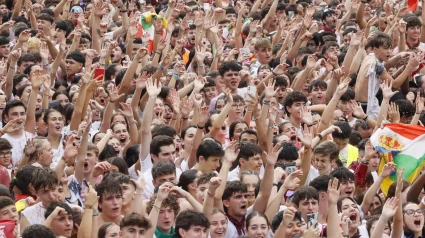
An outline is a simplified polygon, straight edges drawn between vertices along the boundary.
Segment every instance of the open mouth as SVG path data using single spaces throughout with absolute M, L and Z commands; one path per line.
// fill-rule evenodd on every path
M 21 121 L 17 121 L 17 124 L 22 124 L 24 122 L 20 120 Z
M 88 163 L 86 162 L 85 161 L 84 166 L 85 169 L 88 168 Z
M 420 218 L 416 218 L 414 221 L 414 223 L 416 226 L 420 226 L 421 225 L 421 221 Z
M 245 205 L 244 205 L 240 207 L 243 211 L 244 210 L 248 207 Z
M 357 215 L 358 214 L 354 213 L 349 216 L 351 217 L 349 217 L 352 222 L 356 222 L 357 220 Z
M 122 143 L 125 143 L 126 142 L 126 138 L 124 137 L 122 138 L 121 138 L 118 140 Z
M 297 140 L 297 136 L 296 135 L 292 135 L 290 138 L 291 141 L 296 141 Z
M 115 212 L 119 212 L 119 207 L 115 207 L 117 208 L 113 208 L 112 211 Z
M 101 104 L 104 104 L 105 103 L 105 99 L 101 98 L 103 99 L 100 99 Z
M 348 196 L 351 196 L 353 192 L 351 191 L 347 191 L 344 193 Z
M 57 130 L 61 130 L 61 126 L 55 126 L 56 131 Z

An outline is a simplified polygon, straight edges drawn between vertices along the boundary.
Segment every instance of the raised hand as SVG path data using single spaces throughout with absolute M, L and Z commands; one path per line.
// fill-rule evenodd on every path
M 110 101 L 111 103 L 115 103 L 118 99 L 119 100 L 125 96 L 125 94 L 123 93 L 119 95 L 118 94 L 119 88 L 117 87 L 113 84 L 110 89 L 109 94 Z
M 99 198 L 95 189 L 90 185 L 89 186 L 87 189 L 85 197 L 85 206 L 92 207 L 93 207 L 93 210 L 98 210 L 96 209 L 98 208 L 93 206 L 97 204 Z
M 240 151 L 239 149 L 236 149 L 239 144 L 237 141 L 231 141 L 225 151 L 224 160 L 229 162 L 232 163 L 235 161 Z
M 36 149 L 35 148 L 35 144 L 33 140 L 34 139 L 30 139 L 29 141 L 28 139 L 24 148 L 24 154 L 28 157 L 34 153 Z
M 209 184 L 208 193 L 213 195 L 214 194 L 215 194 L 216 189 L 220 186 L 222 182 L 221 178 L 217 177 L 212 177 L 209 182 Z
M 399 92 L 397 91 L 392 91 L 392 80 L 385 80 L 380 84 L 381 90 L 382 88 L 383 97 L 387 99 L 389 99 L 395 94 Z
M 382 212 L 381 216 L 382 216 L 387 220 L 388 220 L 395 215 L 396 212 L 399 205 L 399 199 L 396 197 L 392 197 L 386 201 L 382 210 Z
M 311 110 L 304 106 L 304 107 L 301 108 L 300 113 L 301 118 L 303 123 L 307 124 L 308 125 L 312 125 L 313 123 L 313 119 L 312 115 Z
M 415 100 L 416 108 L 416 112 L 414 113 L 419 114 L 421 114 L 423 112 L 424 108 L 424 104 L 425 98 L 423 97 L 421 97 L 421 93 L 419 92 L 417 92 L 416 101 Z
M 141 73 L 136 81 L 136 88 L 138 89 L 142 89 L 146 88 L 146 83 L 148 79 L 148 76 L 146 71 L 142 72 L 144 73 Z
M 131 22 L 129 27 L 128 31 L 131 37 L 134 38 L 136 35 L 138 31 L 137 26 L 137 21 L 135 20 Z
M 170 182 L 165 182 L 159 187 L 157 195 L 157 199 L 162 202 L 162 201 L 166 199 L 174 186 L 174 184 Z
M 192 107 L 190 102 L 187 96 L 185 96 L 182 100 L 181 98 L 180 110 L 182 118 L 188 118 L 191 111 L 192 111 Z
M 275 80 L 274 80 L 271 78 L 268 83 L 266 87 L 266 85 L 264 82 L 263 84 L 265 88 L 264 91 L 265 97 L 266 99 L 270 99 L 275 96 L 275 93 L 276 95 L 278 89 L 275 90 Z
M 17 62 L 17 60 L 21 57 L 21 53 L 22 51 L 20 47 L 19 49 L 13 50 L 10 54 L 10 55 L 12 62 Z
M 263 155 L 268 165 L 270 165 L 274 166 L 276 163 L 278 156 L 282 149 L 281 145 L 280 143 L 276 143 L 276 144 L 274 147 L 270 146 L 269 151 L 269 153 L 263 151 Z
M 385 178 L 391 175 L 396 169 L 396 165 L 393 162 L 389 162 L 385 164 L 380 175 L 381 177 Z
M 127 118 L 133 119 L 133 113 L 132 108 L 130 104 L 122 103 L 120 103 L 120 104 L 122 108 L 123 109 L 119 109 L 118 111 Z
M 203 87 L 204 87 L 206 82 L 206 78 L 202 77 L 203 76 L 198 76 L 198 78 L 197 76 L 193 82 L 194 84 L 194 91 L 196 92 L 200 92 Z
M 145 190 L 147 183 L 145 179 L 144 178 L 143 173 L 142 175 L 141 171 L 137 171 L 138 176 L 138 180 L 137 181 L 133 179 L 131 180 L 135 183 L 136 187 L 136 193 L 143 193 L 144 189 Z
M 78 148 L 75 146 L 74 141 L 76 137 L 76 135 L 72 134 L 68 139 L 65 148 L 63 156 L 63 160 L 64 159 L 66 164 L 73 164 L 69 162 L 71 161 L 73 160 L 76 155 L 77 157 L 78 152 Z
M 282 223 L 286 225 L 286 226 L 290 224 L 293 220 L 295 216 L 295 214 L 297 211 L 297 209 L 293 207 L 289 207 L 284 211 L 283 216 Z
M 231 90 L 230 89 L 226 89 L 223 93 L 225 94 L 226 98 L 227 105 L 228 104 L 233 104 L 233 97 L 231 93 Z
M 157 97 L 161 91 L 161 86 L 162 86 L 161 82 L 157 82 L 157 83 L 152 80 L 152 78 L 149 78 L 147 81 L 147 86 L 146 90 L 147 90 L 149 96 L 153 97 Z
M 362 108 L 360 103 L 358 103 L 354 100 L 350 100 L 348 103 L 349 106 L 353 112 L 353 116 L 357 118 L 363 119 L 364 118 L 367 116 L 364 112 L 363 108 Z
M 336 178 L 329 180 L 328 187 L 328 201 L 329 205 L 336 205 L 338 201 L 340 194 L 340 192 L 338 188 L 339 180 Z
M 302 131 L 303 137 L 301 138 L 300 139 L 303 144 L 305 148 L 310 148 L 312 144 L 313 136 L 311 132 L 310 134 L 310 129 L 308 128 L 306 124 L 305 124 Z
M 198 63 L 199 64 L 203 64 L 203 62 L 206 56 L 206 47 L 196 46 L 195 49 L 196 53 L 195 54 L 195 58 Z
M 194 93 L 193 96 L 193 102 L 196 108 L 200 108 L 202 105 L 203 99 L 202 94 L 198 93 Z
M 270 106 L 269 113 L 269 120 L 272 122 L 276 122 L 277 117 L 279 113 L 279 109 L 278 111 L 277 107 L 273 106 L 271 108 Z M 258 105 L 254 104 L 254 108 L 255 107 Z
M 400 115 L 399 108 L 397 104 L 393 102 L 391 102 L 389 106 L 388 112 L 389 118 L 393 123 L 399 123 L 400 121 Z
M 361 31 L 356 32 L 358 33 L 352 34 L 350 41 L 350 45 L 355 46 L 356 46 L 356 47 L 360 45 L 362 40 L 364 36 L 364 32 L 363 30 Z
M 17 123 L 22 120 L 21 118 L 18 118 L 11 120 L 0 130 L 2 133 L 3 134 L 16 132 L 14 131 L 17 131 L 21 129 L 17 127 Z
M 32 88 L 35 89 L 39 89 L 43 83 L 43 70 L 41 69 L 36 69 L 30 73 L 30 79 L 32 84 Z
M 106 161 L 102 161 L 104 162 L 100 162 L 95 165 L 92 172 L 92 177 L 96 178 L 101 175 L 102 175 L 106 172 L 110 170 L 112 165 L 108 162 Z
M 332 125 L 326 129 L 321 133 L 323 137 L 325 137 L 329 134 L 330 134 L 335 131 L 339 131 L 337 132 L 342 133 L 341 129 L 338 126 Z
M 348 90 L 349 84 L 351 80 L 352 79 L 348 77 L 337 87 L 336 94 L 339 94 L 337 95 L 341 96 Z
M 302 176 L 303 174 L 304 173 L 300 170 L 297 170 L 287 176 L 282 186 L 288 190 L 296 190 L 300 185 L 300 181 L 299 176 Z

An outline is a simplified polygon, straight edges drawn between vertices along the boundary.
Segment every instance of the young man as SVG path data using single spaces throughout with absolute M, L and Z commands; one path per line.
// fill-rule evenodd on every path
M 327 191 L 329 182 L 332 178 L 331 176 L 327 175 L 321 175 L 312 181 L 311 181 L 309 185 L 314 188 L 315 188 L 318 194 L 319 199 L 318 218 L 317 218 L 319 223 L 322 224 L 327 224 L 328 204 Z
M 218 95 L 218 91 L 217 90 L 215 81 L 210 77 L 206 77 L 207 81 L 204 86 L 201 90 L 202 93 L 204 93 L 205 97 L 204 97 L 206 105 L 209 105 L 210 101 Z
M 301 214 L 301 217 L 305 220 L 303 221 L 307 221 L 307 215 L 317 213 L 319 209 L 319 198 L 318 193 L 315 188 L 314 188 L 310 186 L 304 186 L 295 192 L 291 201 L 296 207 Z
M 196 198 L 199 203 L 203 204 L 207 191 L 209 187 L 209 182 L 213 177 L 217 177 L 217 174 L 212 172 L 207 172 L 209 173 L 204 173 L 198 178 L 196 190 Z
M 10 49 L 10 41 L 7 37 L 1 36 L 0 37 L 0 58 L 8 58 L 11 50 Z
M 135 195 L 139 193 L 136 192 L 136 185 L 134 181 L 132 181 L 130 176 L 120 173 L 109 173 L 103 178 L 103 182 L 109 179 L 116 182 L 120 184 L 123 192 L 123 200 L 121 210 L 121 214 L 124 215 L 130 214 L 132 212 Z
M 16 73 L 22 74 L 26 68 L 30 65 L 35 64 L 34 59 L 32 54 L 24 54 L 20 56 L 16 64 L 17 64 Z M 19 88 L 19 85 L 15 84 L 15 79 L 14 81 L 14 88 Z M 19 84 L 22 85 L 24 84 Z M 15 92 L 14 94 L 16 94 Z M 28 80 L 27 81 L 28 83 Z
M 258 135 L 256 131 L 251 129 L 246 129 L 240 134 L 239 138 L 239 142 L 241 143 L 245 143 L 258 144 Z
M 57 192 L 58 180 L 55 172 L 48 168 L 37 168 L 33 173 L 33 175 L 30 186 L 32 188 L 33 194 L 35 194 L 40 201 L 34 205 L 27 208 L 21 212 L 20 227 L 21 235 L 27 226 L 35 224 L 44 224 L 45 220 L 44 214 L 48 206 L 53 202 L 57 201 Z
M 247 214 L 248 203 L 247 196 L 247 188 L 245 184 L 238 180 L 234 181 L 228 182 L 224 191 L 222 198 L 223 205 L 228 221 L 227 231 L 225 237 L 235 237 L 245 235 L 245 231 L 244 227 L 245 223 L 245 217 Z
M 50 36 L 51 34 L 51 27 L 54 21 L 53 17 L 46 13 L 41 13 L 37 18 L 37 28 L 38 30 L 43 32 L 46 36 Z
M 255 42 L 254 49 L 255 49 L 254 54 L 256 58 L 256 60 L 251 66 L 250 73 L 252 77 L 258 76 L 257 75 L 258 69 L 261 65 L 266 64 L 268 64 L 271 58 L 272 52 L 272 46 L 270 40 L 266 38 L 261 38 Z
M 125 216 L 124 216 L 120 223 L 121 237 L 129 238 L 133 238 L 137 237 L 142 238 L 146 237 L 147 238 L 146 233 L 148 230 L 152 228 L 152 225 L 150 220 L 141 215 L 137 213 L 131 213 Z
M 200 143 L 200 144 L 197 149 L 196 154 L 196 162 L 197 162 L 194 168 L 199 171 L 203 173 L 207 173 L 216 171 L 220 166 L 220 161 L 221 159 L 224 155 L 224 151 L 222 148 L 222 146 L 215 141 L 211 140 L 205 140 Z
M 173 163 L 176 156 L 174 140 L 168 136 L 158 135 L 151 140 L 150 147 L 150 154 L 154 165 L 160 161 L 167 161 Z M 150 168 L 145 172 L 143 173 L 146 183 L 146 187 L 143 193 L 143 199 L 149 199 L 154 193 L 154 188 L 152 172 L 152 168 Z M 182 172 L 179 168 L 175 168 L 175 176 L 180 177 Z
M 123 198 L 123 192 L 121 186 L 117 182 L 110 180 L 103 181 L 96 186 L 96 191 L 99 198 L 98 206 L 101 210 L 101 214 L 93 219 L 97 219 L 97 227 L 93 228 L 98 230 L 102 225 L 108 222 L 112 222 L 118 225 L 120 224 L 122 218 L 121 211 L 122 204 Z M 91 207 L 84 207 L 90 209 L 95 209 L 97 208 Z
M 9 142 L 9 141 L 3 138 L 0 138 L 0 184 L 7 186 L 5 187 L 9 187 L 10 183 L 10 176 L 8 171 L 7 168 L 10 167 L 12 159 L 12 151 L 11 153 L 12 146 Z
M 308 90 L 311 104 L 313 105 L 326 104 L 327 102 L 326 94 L 327 88 L 327 83 L 323 80 L 315 80 L 310 83 Z
M 157 161 L 153 166 L 151 170 L 151 174 L 152 176 L 151 178 L 152 184 L 154 188 L 159 185 L 165 182 L 170 182 L 174 184 L 176 184 L 177 183 L 176 170 L 175 164 L 169 161 Z M 154 193 L 154 191 L 149 191 L 146 187 L 143 193 L 143 199 L 149 199 Z M 144 179 L 150 179 L 148 178 L 144 177 L 146 178 Z
M 170 193 L 161 203 L 160 207 L 154 206 L 156 200 L 158 196 L 158 194 L 151 197 L 147 205 L 146 209 L 148 214 L 154 209 L 159 210 L 159 214 L 155 232 L 155 236 L 158 238 L 169 237 L 175 233 L 175 229 L 174 224 L 176 215 L 179 213 L 180 208 L 178 200 Z
M 288 94 L 288 95 L 285 99 L 284 106 L 290 122 L 295 126 L 297 133 L 298 137 L 302 137 L 302 133 L 301 126 L 302 120 L 300 112 L 302 108 L 306 106 L 307 100 L 306 96 L 303 93 L 294 91 Z
M 74 52 L 70 52 L 66 57 L 66 79 L 69 84 L 73 78 L 75 74 L 80 73 L 85 64 L 85 58 L 83 54 L 81 52 L 77 51 L 72 51 Z
M 48 238 L 56 238 L 56 237 L 52 230 L 43 225 L 37 224 L 33 225 L 31 225 L 26 228 L 24 231 L 21 227 L 22 234 L 22 238 L 41 238 L 39 237 Z
M 353 111 L 349 103 L 351 100 L 355 100 L 355 95 L 354 90 L 350 87 L 348 87 L 347 91 L 340 97 L 337 107 L 342 111 L 344 118 L 346 118 L 350 126 L 350 127 L 354 127 L 355 123 L 356 123 L 357 119 L 353 117 Z
M 194 237 L 199 238 L 207 238 L 207 230 L 209 229 L 210 223 L 207 217 L 202 213 L 190 210 L 186 210 L 181 212 L 176 219 L 176 224 L 174 238 L 190 238 Z
M 57 237 L 71 237 L 72 233 L 73 225 L 73 210 L 69 206 L 69 205 L 63 202 L 53 202 L 47 208 L 44 216 L 46 220 L 44 225 L 52 230 Z
M 317 176 L 313 177 L 310 181 L 316 177 L 320 175 L 328 174 L 329 175 L 332 170 L 333 165 L 335 164 L 338 159 L 339 154 L 339 150 L 337 146 L 334 142 L 330 141 L 324 141 L 317 145 L 313 150 L 315 160 L 317 169 L 314 169 L 314 174 L 317 174 Z M 310 173 L 313 172 L 310 169 Z
M 239 180 L 240 176 L 244 171 L 250 170 L 257 171 L 259 174 L 262 166 L 263 166 L 263 162 L 261 157 L 262 155 L 262 151 L 260 147 L 258 145 L 250 143 L 241 143 L 238 148 L 240 152 L 239 153 L 237 158 L 236 159 L 238 162 L 238 166 L 233 170 L 229 172 L 227 179 L 227 181 L 230 181 Z
M 10 197 L 0 196 L 0 220 L 8 219 L 9 220 L 13 220 L 17 222 L 18 222 L 19 216 L 14 202 Z
M 334 125 L 339 127 L 342 132 L 341 133 L 335 130 L 332 133 L 333 142 L 338 146 L 340 152 L 339 153 L 339 159 L 341 160 L 344 167 L 348 167 L 352 164 L 350 163 L 357 161 L 359 157 L 359 153 L 357 148 L 349 144 L 349 139 L 351 135 L 352 131 L 352 129 L 348 122 L 342 121 L 335 121 Z
M 331 32 L 335 34 L 336 29 L 337 19 L 335 12 L 333 10 L 326 8 L 323 12 L 321 18 L 323 25 L 323 31 Z
M 340 195 L 343 196 L 348 196 L 354 198 L 355 182 L 355 178 L 354 173 L 353 173 L 346 168 L 344 167 L 338 167 L 331 172 L 330 175 L 333 178 L 337 178 L 339 181 L 339 187 Z
M 420 60 L 418 55 L 413 55 L 409 57 L 409 61 L 401 74 L 395 79 L 387 72 L 383 64 L 388 61 L 391 56 L 392 40 L 390 36 L 384 33 L 377 33 L 368 43 L 372 48 L 374 54 L 367 55 L 362 62 L 358 75 L 355 90 L 356 100 L 362 103 L 362 107 L 366 107 L 366 113 L 368 117 L 376 119 L 380 109 L 378 100 L 376 96 L 380 87 L 381 80 L 388 80 L 392 81 L 392 88 L 399 88 L 408 77 L 411 72 L 419 65 Z M 371 68 L 377 69 L 372 72 L 369 72 Z M 375 65 L 375 67 L 371 66 Z
M 34 135 L 24 130 L 27 118 L 27 111 L 25 106 L 22 101 L 18 100 L 13 100 L 8 102 L 7 102 L 5 107 L 2 113 L 2 118 L 3 128 L 0 132 L 1 137 L 9 141 L 13 145 L 12 152 L 12 164 L 17 165 L 23 156 L 23 151 L 27 140 L 32 139 Z M 9 122 L 17 124 L 11 129 L 13 130 L 5 130 L 5 125 Z

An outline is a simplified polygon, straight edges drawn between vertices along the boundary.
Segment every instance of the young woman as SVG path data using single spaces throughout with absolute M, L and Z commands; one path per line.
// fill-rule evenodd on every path
M 110 238 L 121 237 L 121 234 L 120 227 L 116 224 L 112 222 L 109 222 L 104 224 L 99 228 L 98 233 L 98 238 Z
M 227 218 L 223 211 L 220 210 L 216 208 L 214 208 L 212 212 L 212 215 L 210 219 L 210 237 L 213 238 L 222 238 L 225 236 L 227 229 Z
M 199 171 L 195 169 L 191 169 L 186 171 L 181 174 L 177 186 L 188 192 L 196 199 L 196 191 L 198 178 L 202 175 L 202 172 Z
M 253 238 L 264 238 L 268 237 L 269 229 L 268 220 L 266 216 L 262 213 L 260 212 L 254 211 L 247 216 L 246 221 L 246 233 L 248 237 Z
M 241 176 L 240 180 L 247 186 L 248 194 L 248 207 L 252 206 L 254 204 L 255 200 L 255 191 L 257 184 L 261 183 L 260 182 L 260 178 L 258 172 L 251 170 L 247 170 L 242 173 Z
M 422 231 L 424 224 L 424 210 L 420 208 L 417 204 L 410 202 L 408 202 L 403 204 L 403 215 L 404 227 L 404 235 L 402 235 L 402 238 L 408 237 L 417 238 L 422 236 Z
M 47 126 L 47 129 L 48 133 L 47 138 L 51 144 L 51 146 L 53 154 L 53 164 L 56 165 L 60 160 L 64 152 L 62 130 L 64 126 L 64 116 L 59 112 L 55 110 L 51 109 L 50 109 L 45 112 L 43 120 Z
M 350 224 L 349 222 L 349 237 L 359 237 L 360 234 L 359 227 L 361 224 L 360 212 L 359 211 L 358 206 L 354 199 L 350 197 L 343 197 L 338 200 L 337 206 L 339 214 L 340 213 L 342 213 L 342 216 L 346 216 L 350 218 L 351 222 Z
M 234 140 L 239 141 L 239 137 L 241 133 L 245 130 L 249 128 L 245 121 L 241 120 L 236 120 L 238 121 L 234 121 L 229 127 L 229 137 L 232 142 Z

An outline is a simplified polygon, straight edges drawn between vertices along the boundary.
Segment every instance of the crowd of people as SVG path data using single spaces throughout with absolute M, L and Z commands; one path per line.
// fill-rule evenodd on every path
M 419 238 L 424 236 L 425 194 L 425 173 L 420 173 L 411 180 L 405 180 L 404 168 L 395 162 L 385 161 L 377 146 L 368 139 L 388 123 L 409 124 L 421 129 L 425 123 L 425 10 L 425 1 L 377 0 L 198 0 L 139 0 L 2 0 L 0 4 L 0 237 L 47 238 L 53 237 L 100 238 L 112 237 L 181 238 L 296 237 L 313 238 L 324 237 Z M 394 181 L 388 189 L 381 188 L 383 181 L 391 177 Z

